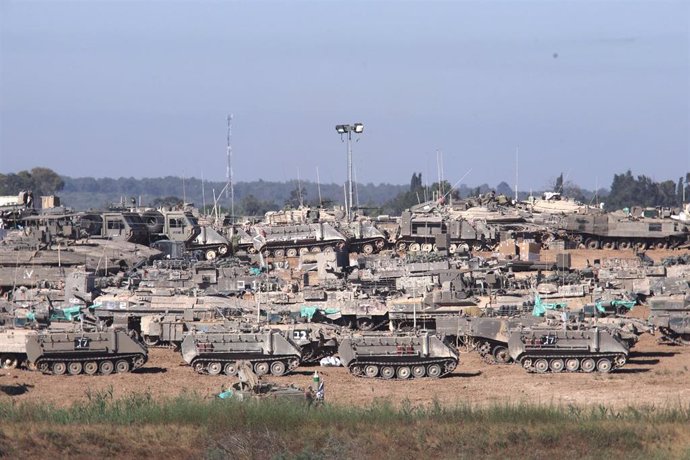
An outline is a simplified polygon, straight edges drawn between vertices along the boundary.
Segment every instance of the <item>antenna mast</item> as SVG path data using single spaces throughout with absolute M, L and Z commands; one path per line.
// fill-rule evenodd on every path
M 516 154 L 515 152 L 516 163 L 515 168 L 516 166 L 515 177 L 515 200 L 516 204 L 519 200 L 518 195 L 518 183 L 519 163 L 519 146 L 516 146 Z
M 229 114 L 227 117 L 227 150 L 226 154 L 227 156 L 226 179 L 226 192 L 225 190 L 226 200 L 228 197 L 228 191 L 230 195 L 231 215 L 231 221 L 234 222 L 234 185 L 233 181 L 232 158 L 232 147 L 231 143 L 233 114 Z

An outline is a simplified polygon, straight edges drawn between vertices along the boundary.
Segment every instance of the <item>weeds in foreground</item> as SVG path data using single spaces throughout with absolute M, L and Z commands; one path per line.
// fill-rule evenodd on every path
M 141 433 L 147 430 L 157 434 L 158 445 L 171 448 L 196 449 L 208 458 L 400 458 L 402 453 L 446 458 L 481 457 L 543 457 L 557 455 L 561 458 L 622 457 L 681 457 L 690 451 L 690 406 L 679 404 L 666 406 L 632 406 L 620 409 L 603 406 L 505 404 L 482 407 L 468 405 L 446 406 L 435 400 L 430 406 L 414 406 L 409 400 L 394 404 L 388 400 L 380 400 L 367 407 L 324 406 L 316 409 L 290 401 L 257 401 L 209 400 L 194 394 L 185 394 L 175 398 L 157 399 L 147 392 L 116 398 L 111 388 L 104 391 L 87 393 L 86 400 L 63 409 L 43 403 L 0 403 L 0 440 L 8 441 L 7 430 L 13 430 L 12 442 L 0 448 L 0 455 L 13 455 L 22 439 L 14 440 L 23 427 L 31 427 L 24 436 L 36 436 L 42 445 L 53 446 L 65 454 L 79 453 L 82 446 L 102 446 L 106 454 L 116 454 L 103 438 L 104 426 L 117 433 L 117 439 L 142 444 Z M 189 446 L 169 433 L 175 430 L 182 432 L 199 445 Z M 21 449 L 31 448 L 31 442 L 24 442 Z

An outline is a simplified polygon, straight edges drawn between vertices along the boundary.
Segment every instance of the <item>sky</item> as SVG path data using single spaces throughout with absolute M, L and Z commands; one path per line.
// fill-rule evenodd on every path
M 660 180 L 675 179 L 690 169 L 690 1 L 458 1 L 450 2 L 297 1 L 177 2 L 149 1 L 0 1 L 0 171 L 4 174 L 43 165 L 70 177 L 159 177 L 171 175 L 225 180 L 227 116 L 231 112 L 234 181 L 303 179 L 323 182 L 345 182 L 347 146 L 335 131 L 335 124 L 363 122 L 366 130 L 352 145 L 356 180 L 365 183 L 408 183 L 413 172 L 422 172 L 425 183 L 435 181 L 440 171 L 451 184 L 516 183 L 516 164 L 520 190 L 547 186 L 559 174 L 587 189 L 610 185 L 613 175 L 628 170 Z

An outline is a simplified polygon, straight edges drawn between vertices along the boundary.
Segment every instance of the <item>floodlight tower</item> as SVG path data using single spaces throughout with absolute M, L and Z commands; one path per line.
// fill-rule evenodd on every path
M 352 179 L 353 175 L 352 158 L 352 133 L 359 134 L 363 133 L 364 125 L 361 123 L 356 123 L 352 124 L 344 124 L 336 125 L 336 130 L 341 136 L 341 141 L 346 134 L 347 142 L 347 193 L 345 207 L 348 220 L 351 218 L 353 203 L 353 184 Z

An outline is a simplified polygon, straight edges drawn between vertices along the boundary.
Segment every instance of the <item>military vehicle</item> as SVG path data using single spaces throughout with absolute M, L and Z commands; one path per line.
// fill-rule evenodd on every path
M 662 340 L 681 345 L 690 345 L 690 297 L 677 295 L 675 296 L 656 296 L 649 299 L 650 312 L 649 323 L 659 330 Z
M 292 342 L 300 348 L 301 354 L 301 364 L 318 364 L 321 359 L 336 354 L 338 349 L 338 341 L 340 328 L 332 325 L 315 323 L 297 323 L 293 324 L 270 324 L 271 329 L 280 330 L 285 336 L 291 338 Z
M 606 373 L 621 367 L 626 363 L 629 351 L 627 344 L 622 340 L 616 332 L 596 327 L 588 330 L 566 330 L 562 328 L 542 327 L 533 327 L 528 329 L 521 329 L 513 331 L 508 342 L 509 355 L 516 362 L 520 363 L 524 369 L 530 372 L 544 373 L 549 372 L 557 373 L 562 371 L 587 373 L 595 371 Z
M 134 339 L 121 330 L 113 329 L 89 332 L 76 330 L 45 330 L 32 334 L 27 335 L 26 344 L 26 354 L 28 362 L 42 372 L 57 375 L 69 374 L 74 375 L 83 373 L 89 375 L 99 374 L 108 375 L 113 372 L 122 373 L 141 367 L 146 363 L 148 356 L 148 350 L 144 344 Z
M 187 324 L 196 321 L 209 321 L 222 318 L 226 315 L 234 315 L 234 309 L 228 302 L 227 298 L 215 296 L 204 296 L 184 295 L 176 293 L 174 289 L 161 289 L 147 291 L 141 290 L 134 292 L 123 292 L 119 294 L 108 294 L 97 297 L 90 308 L 94 316 L 103 321 L 108 325 L 121 326 L 141 337 L 148 346 L 165 346 L 179 344 L 183 339 L 183 333 L 187 331 Z
M 415 214 L 409 211 L 402 212 L 399 230 L 395 245 L 396 249 L 400 252 L 433 252 L 435 248 L 437 235 L 450 235 L 450 243 L 447 251 L 452 254 L 458 251 L 459 245 L 467 244 L 474 250 L 492 249 L 499 240 L 499 234 L 498 227 L 488 224 L 484 221 L 471 222 L 463 219 L 449 219 L 441 215 L 425 214 Z
M 618 213 L 603 214 L 568 215 L 563 217 L 560 223 L 557 238 L 568 239 L 588 249 L 626 249 L 635 248 L 642 250 L 649 248 L 661 249 L 672 248 L 688 243 L 690 235 L 688 226 L 682 222 L 668 219 L 640 217 L 636 218 Z
M 347 245 L 349 252 L 355 252 L 361 254 L 368 255 L 380 252 L 385 246 L 386 237 L 375 225 L 370 222 L 360 221 L 354 221 L 347 223 L 342 223 L 336 227 L 347 239 Z
M 390 379 L 402 379 L 430 377 L 437 378 L 448 374 L 456 368 L 459 358 L 457 351 L 435 336 L 426 333 L 422 335 L 393 335 L 382 333 L 372 333 L 364 335 L 357 335 L 341 340 L 338 351 L 339 356 L 344 366 L 348 368 L 349 372 L 358 377 Z
M 25 363 L 26 359 L 26 344 L 28 335 L 36 334 L 36 331 L 27 329 L 3 328 L 0 332 L 0 369 L 13 369 Z
M 324 252 L 328 253 L 344 249 L 346 245 L 346 238 L 329 223 L 320 223 L 293 225 L 256 225 L 251 228 L 252 244 L 242 243 L 240 249 L 245 249 L 251 253 L 255 253 L 258 245 L 260 251 L 266 256 L 272 256 L 277 258 L 288 257 L 294 257 L 301 254 Z
M 105 239 L 123 241 L 145 245 L 149 245 L 149 233 L 144 223 L 138 214 L 131 212 L 121 212 L 110 211 L 99 213 L 83 213 L 76 217 L 76 224 L 82 232 L 82 236 L 86 236 L 92 238 L 101 238 Z
M 302 402 L 307 402 L 307 392 L 292 385 L 280 385 L 273 383 L 269 383 L 261 382 L 260 376 L 255 373 L 250 362 L 242 360 L 237 362 L 239 382 L 232 384 L 232 390 L 227 390 L 217 395 L 221 399 L 225 399 L 232 398 L 240 401 L 255 400 L 274 400 Z
M 252 333 L 235 332 L 228 330 L 209 330 L 203 332 L 194 330 L 186 336 L 181 346 L 181 351 L 184 361 L 191 365 L 197 372 L 212 375 L 223 373 L 227 375 L 237 375 L 237 361 L 246 360 L 251 363 L 257 375 L 264 375 L 270 373 L 277 376 L 284 375 L 299 366 L 300 360 L 300 349 L 293 341 L 276 331 Z

